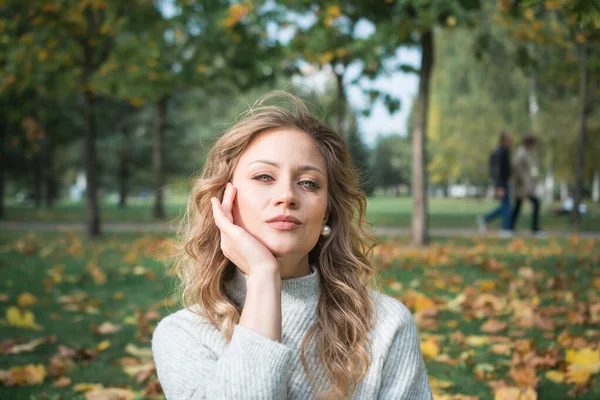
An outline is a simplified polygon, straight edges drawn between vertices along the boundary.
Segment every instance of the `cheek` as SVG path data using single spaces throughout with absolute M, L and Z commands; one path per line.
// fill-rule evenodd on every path
M 248 226 L 260 216 L 260 212 L 256 197 L 246 195 L 242 187 L 241 189 L 239 189 L 234 202 L 232 211 L 235 223 L 241 226 Z

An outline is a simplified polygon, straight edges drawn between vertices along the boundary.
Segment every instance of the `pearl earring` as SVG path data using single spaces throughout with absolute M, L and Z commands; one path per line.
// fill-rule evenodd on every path
M 321 234 L 322 236 L 327 237 L 329 236 L 331 232 L 331 228 L 327 225 L 324 225 L 322 229 Z

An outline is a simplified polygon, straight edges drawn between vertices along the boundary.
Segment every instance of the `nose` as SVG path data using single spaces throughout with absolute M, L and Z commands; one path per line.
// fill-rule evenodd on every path
M 280 179 L 275 186 L 275 194 L 273 199 L 276 206 L 283 206 L 287 208 L 296 208 L 298 205 L 298 199 L 297 199 L 295 183 L 290 179 L 288 180 L 284 179 Z

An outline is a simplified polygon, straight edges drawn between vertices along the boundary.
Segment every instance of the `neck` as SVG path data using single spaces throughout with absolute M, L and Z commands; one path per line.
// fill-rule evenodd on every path
M 308 261 L 308 254 L 307 254 L 300 257 L 292 255 L 287 255 L 279 257 L 276 257 L 279 265 L 280 275 L 282 280 L 296 278 L 308 275 L 312 272 L 311 271 Z
M 318 268 L 314 267 L 309 267 L 310 274 L 296 278 L 285 279 L 281 281 L 281 286 L 282 292 L 281 299 L 282 309 L 286 310 L 293 309 L 298 310 L 304 308 L 313 309 L 317 306 L 320 295 L 320 273 Z M 232 300 L 240 306 L 243 307 L 246 295 L 246 285 L 248 277 L 235 267 L 232 277 L 225 282 L 226 291 Z

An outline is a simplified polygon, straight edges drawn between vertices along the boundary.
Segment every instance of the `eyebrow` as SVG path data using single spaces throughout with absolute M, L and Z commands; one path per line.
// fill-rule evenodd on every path
M 297 168 L 298 171 L 315 171 L 320 173 L 323 174 L 323 173 L 320 168 L 317 167 L 312 165 L 302 165 Z M 256 160 L 251 162 L 247 165 L 250 165 L 256 163 L 263 163 L 271 165 L 278 168 L 281 166 L 277 163 L 272 161 L 266 160 Z

